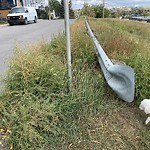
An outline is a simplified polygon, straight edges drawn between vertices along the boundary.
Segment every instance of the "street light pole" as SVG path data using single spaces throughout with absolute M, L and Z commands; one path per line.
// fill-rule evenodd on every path
M 69 83 L 69 90 L 71 90 L 72 80 L 71 64 L 71 57 L 70 42 L 70 32 L 69 17 L 69 4 L 68 0 L 64 0 L 64 4 L 65 16 L 65 24 L 66 38 L 66 42 L 67 56 L 67 63 L 68 69 Z

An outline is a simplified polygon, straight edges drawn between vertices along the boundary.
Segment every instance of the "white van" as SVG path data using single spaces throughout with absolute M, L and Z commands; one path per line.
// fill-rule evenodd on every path
M 37 21 L 37 13 L 35 8 L 33 7 L 13 7 L 7 16 L 7 22 L 11 25 L 19 23 L 25 24 L 25 25 L 29 23 L 27 22 L 34 21 L 35 24 Z

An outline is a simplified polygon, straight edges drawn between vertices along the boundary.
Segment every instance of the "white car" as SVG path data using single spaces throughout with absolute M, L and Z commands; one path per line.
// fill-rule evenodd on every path
M 37 21 L 37 17 L 38 19 L 36 9 L 33 7 L 13 7 L 7 16 L 7 22 L 11 25 L 21 23 L 26 25 L 27 24 L 29 23 L 27 22 L 34 21 L 35 24 Z

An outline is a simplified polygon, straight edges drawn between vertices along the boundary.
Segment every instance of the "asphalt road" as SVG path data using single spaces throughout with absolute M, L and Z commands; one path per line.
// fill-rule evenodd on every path
M 10 57 L 12 57 L 14 51 L 13 51 L 16 45 L 20 45 L 21 47 L 29 45 L 29 46 L 35 42 L 37 41 L 44 40 L 49 41 L 55 36 L 63 31 L 64 31 L 65 26 L 64 24 L 64 20 L 38 20 L 38 22 L 36 23 L 30 23 L 27 25 L 16 25 L 12 26 L 6 25 L 0 25 L 0 78 L 5 76 L 8 69 L 8 61 Z M 2 87 L 2 83 L 1 78 L 0 80 L 0 87 Z

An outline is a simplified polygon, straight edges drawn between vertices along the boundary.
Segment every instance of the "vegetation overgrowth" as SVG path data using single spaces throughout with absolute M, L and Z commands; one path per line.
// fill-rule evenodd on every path
M 117 98 L 117 97 L 106 84 L 98 64 L 94 50 L 93 44 L 87 33 L 83 17 L 74 23 L 71 28 L 71 41 L 72 59 L 73 81 L 72 90 L 68 92 L 68 82 L 66 64 L 66 60 L 65 39 L 64 35 L 54 38 L 51 43 L 42 42 L 32 46 L 28 51 L 24 52 L 16 46 L 16 55 L 12 58 L 7 78 L 5 80 L 6 86 L 5 91 L 0 98 L 0 128 L 8 129 L 11 131 L 10 135 L 5 137 L 5 141 L 15 150 L 49 150 L 56 149 L 65 150 L 70 149 L 74 150 L 101 149 L 113 150 L 122 149 L 138 149 L 143 150 L 150 149 L 150 145 L 149 126 L 145 126 L 143 122 L 147 117 L 138 108 L 139 102 L 144 98 L 149 98 L 148 90 L 150 85 L 149 72 L 150 68 L 149 45 L 149 24 L 140 23 L 132 21 L 126 21 L 114 19 L 89 19 L 92 29 L 110 58 L 124 61 L 129 65 L 135 69 L 136 77 L 136 87 L 135 102 L 128 104 Z
M 0 25 L 5 24 L 7 23 L 3 21 L 0 21 Z

